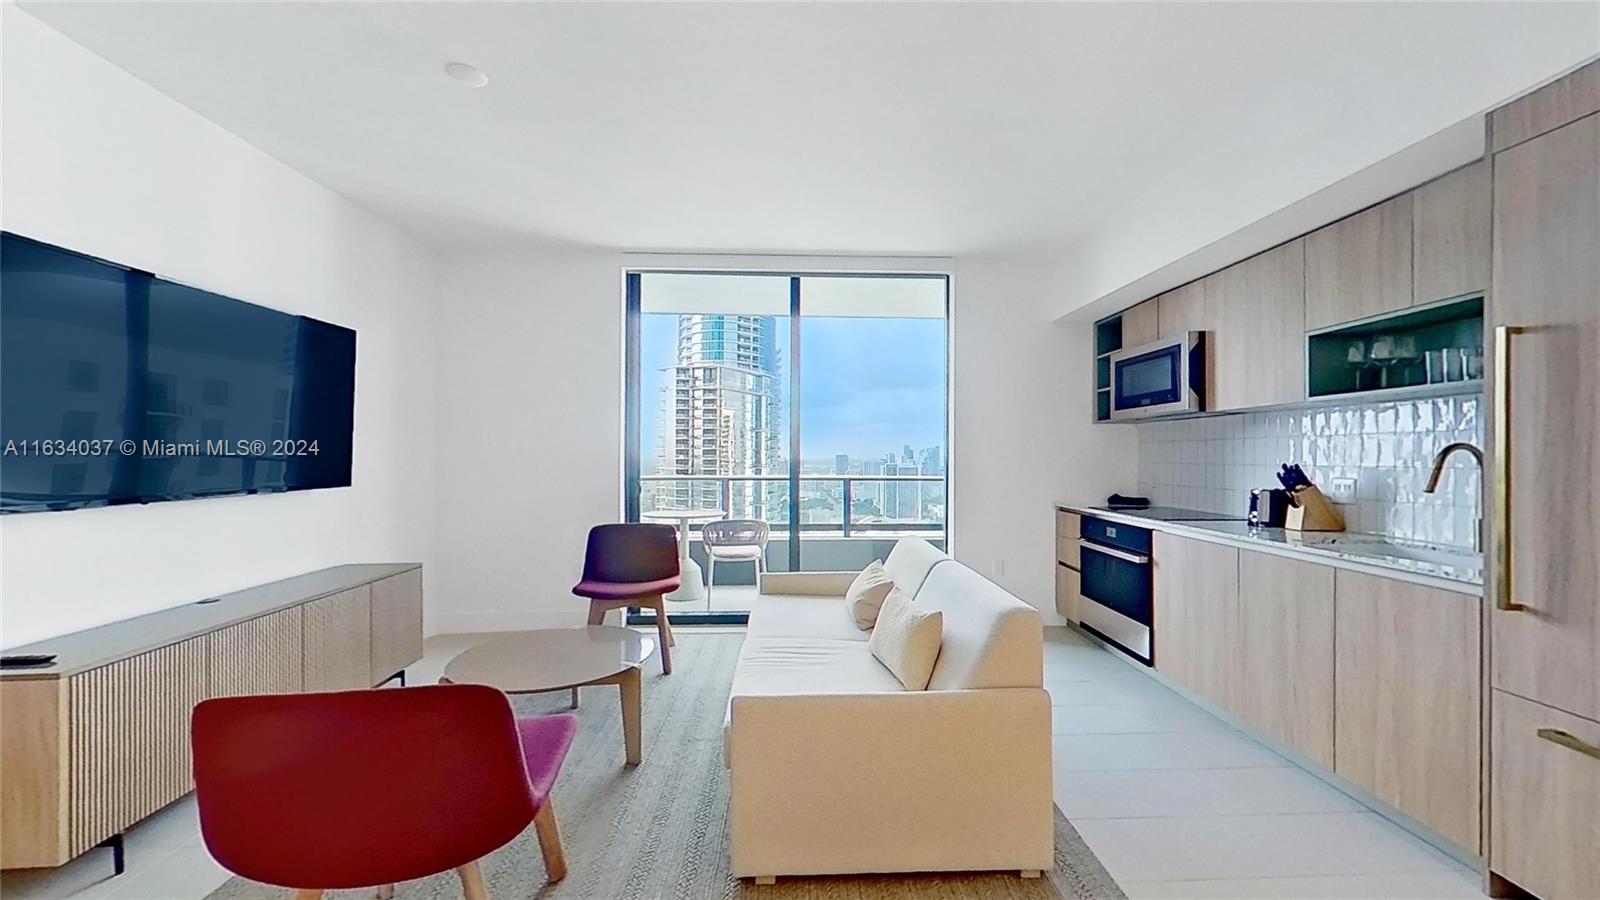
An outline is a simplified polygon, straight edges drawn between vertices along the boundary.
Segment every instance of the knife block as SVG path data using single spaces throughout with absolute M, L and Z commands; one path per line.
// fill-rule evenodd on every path
M 1346 528 L 1344 521 L 1338 510 L 1315 485 L 1307 485 L 1290 493 L 1290 507 L 1287 512 L 1285 528 L 1292 531 L 1341 532 Z

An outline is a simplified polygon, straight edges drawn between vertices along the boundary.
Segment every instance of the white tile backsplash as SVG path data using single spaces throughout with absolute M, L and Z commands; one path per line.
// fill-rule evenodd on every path
M 1282 463 L 1299 464 L 1324 490 L 1333 477 L 1356 479 L 1354 502 L 1339 504 L 1350 529 L 1433 543 L 1472 546 L 1481 509 L 1482 474 L 1467 454 L 1455 454 L 1435 495 L 1422 492 L 1435 454 L 1450 442 L 1465 441 L 1483 447 L 1483 401 L 1476 394 L 1416 400 L 1314 407 L 1301 410 L 1231 415 L 1139 425 L 1140 491 L 1157 503 L 1245 515 L 1251 488 L 1278 487 L 1275 474 Z

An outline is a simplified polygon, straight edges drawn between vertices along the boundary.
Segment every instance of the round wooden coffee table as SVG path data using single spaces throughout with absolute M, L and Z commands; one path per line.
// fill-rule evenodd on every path
M 573 628 L 532 630 L 507 634 L 464 651 L 446 664 L 443 680 L 452 682 L 484 684 L 509 693 L 540 693 L 573 690 L 585 686 L 616 684 L 619 688 L 627 764 L 636 765 L 641 761 L 642 663 L 656 650 L 653 638 L 628 628 L 612 626 L 589 626 Z

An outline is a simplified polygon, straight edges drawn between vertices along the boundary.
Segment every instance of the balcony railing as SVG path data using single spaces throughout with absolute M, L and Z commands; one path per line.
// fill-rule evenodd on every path
M 801 501 L 805 500 L 806 484 L 833 483 L 841 485 L 840 499 L 841 513 L 839 522 L 800 522 L 801 537 L 808 533 L 824 534 L 841 532 L 845 538 L 858 534 L 879 534 L 887 532 L 944 533 L 946 522 L 921 520 L 909 521 L 857 521 L 853 508 L 853 501 L 857 495 L 856 485 L 863 483 L 926 483 L 943 485 L 946 479 L 941 475 L 800 475 Z M 787 475 L 652 475 L 640 475 L 641 484 L 682 483 L 717 484 L 719 504 L 724 511 L 732 509 L 732 484 L 737 483 L 770 484 L 787 484 L 791 477 Z M 776 531 L 789 527 L 789 520 L 774 521 L 769 518 L 768 522 Z

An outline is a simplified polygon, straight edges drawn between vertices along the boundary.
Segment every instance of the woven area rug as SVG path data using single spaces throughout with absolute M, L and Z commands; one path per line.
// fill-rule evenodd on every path
M 570 872 L 560 884 L 548 885 L 533 828 L 483 861 L 485 874 L 493 900 L 592 898 L 607 900 L 742 898 L 786 900 L 851 900 L 855 898 L 1063 898 L 1074 900 L 1114 900 L 1124 895 L 1073 828 L 1057 810 L 1055 869 L 1042 879 L 1025 881 L 1014 874 L 952 874 L 779 879 L 772 887 L 732 878 L 728 866 L 728 777 L 722 761 L 721 725 L 742 634 L 696 634 L 684 627 L 674 650 L 674 675 L 662 677 L 655 658 L 645 668 L 643 764 L 630 770 L 624 766 L 618 694 L 616 688 L 598 687 L 583 691 L 580 731 L 553 792 Z M 462 893 L 453 873 L 398 885 L 397 900 L 456 900 Z M 208 896 L 214 900 L 283 900 L 289 892 L 235 877 Z M 519 713 L 564 712 L 565 694 L 514 697 Z M 369 890 L 329 892 L 337 900 L 372 896 Z

